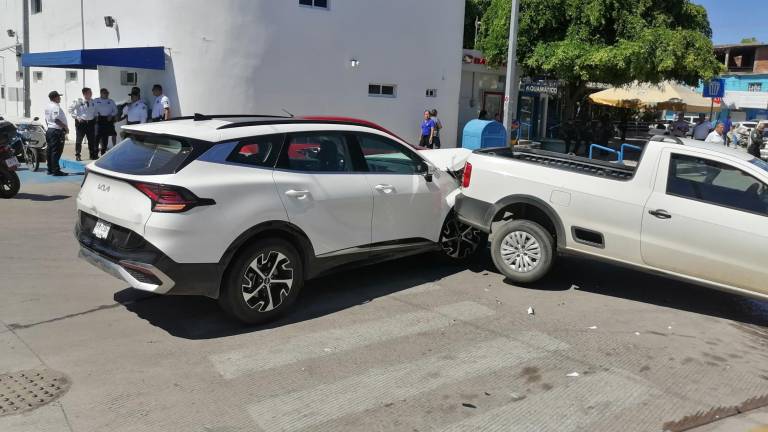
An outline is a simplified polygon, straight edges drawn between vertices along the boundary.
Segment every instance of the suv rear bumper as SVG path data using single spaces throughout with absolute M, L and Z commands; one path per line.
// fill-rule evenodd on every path
M 214 298 L 218 297 L 224 267 L 219 263 L 177 263 L 136 233 L 115 225 L 111 227 L 123 237 L 104 240 L 95 238 L 87 228 L 83 229 L 82 220 L 95 217 L 81 213 L 75 228 L 75 236 L 80 244 L 79 257 L 105 272 L 128 283 L 133 288 L 158 294 L 179 295 L 200 295 Z

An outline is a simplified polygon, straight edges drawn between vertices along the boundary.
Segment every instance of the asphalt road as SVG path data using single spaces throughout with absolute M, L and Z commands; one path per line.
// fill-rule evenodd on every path
M 31 173 L 18 198 L 0 202 L 3 227 L 0 236 L 0 374 L 41 367 L 66 374 L 72 386 L 59 400 L 24 414 L 0 416 L 0 431 L 217 431 L 584 431 L 658 431 L 685 417 L 719 407 L 730 407 L 768 393 L 768 304 L 610 266 L 573 259 L 560 259 L 552 276 L 529 288 L 506 284 L 485 253 L 466 266 L 448 263 L 436 255 L 423 255 L 331 276 L 308 283 L 295 312 L 278 322 L 262 327 L 247 327 L 227 320 L 211 299 L 154 296 L 134 290 L 76 258 L 77 246 L 72 234 L 77 181 L 71 178 L 41 183 Z

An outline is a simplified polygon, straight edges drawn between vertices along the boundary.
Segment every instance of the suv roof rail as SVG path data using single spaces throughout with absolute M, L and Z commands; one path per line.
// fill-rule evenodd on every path
M 672 143 L 682 145 L 684 145 L 683 141 L 678 137 L 670 135 L 653 135 L 655 136 L 651 137 L 649 141 L 660 142 Z
M 253 114 L 213 114 L 213 115 L 198 113 L 196 113 L 192 116 L 183 116 L 171 118 L 170 120 L 187 120 L 202 121 L 216 119 L 239 118 L 267 118 L 288 119 L 293 118 L 289 116 L 279 115 Z

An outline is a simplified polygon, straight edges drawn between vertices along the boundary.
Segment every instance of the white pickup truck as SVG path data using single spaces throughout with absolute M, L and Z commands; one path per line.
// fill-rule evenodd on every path
M 697 141 L 658 135 L 644 147 L 637 164 L 606 162 L 546 151 L 514 151 L 502 148 L 477 150 L 468 157 L 463 175 L 462 188 L 455 207 L 461 221 L 492 234 L 491 254 L 496 267 L 513 282 L 530 283 L 542 278 L 551 268 L 557 254 L 579 254 L 749 296 L 768 299 L 768 164 L 743 152 Z

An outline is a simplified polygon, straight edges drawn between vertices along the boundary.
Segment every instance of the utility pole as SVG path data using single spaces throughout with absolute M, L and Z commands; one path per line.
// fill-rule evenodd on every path
M 510 29 L 506 80 L 506 84 L 504 104 L 504 119 L 503 123 L 507 133 L 507 137 L 508 143 L 510 138 L 510 128 L 512 121 L 516 115 L 517 111 L 519 88 L 519 77 L 517 73 L 517 38 L 519 22 L 519 0 L 512 0 L 510 23 Z
M 23 67 L 23 81 L 24 103 L 24 115 L 27 119 L 31 117 L 31 98 L 30 71 L 30 67 Z M 23 2 L 23 53 L 30 53 L 29 11 L 29 1 L 25 0 Z

